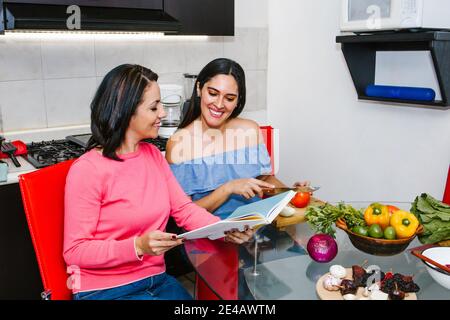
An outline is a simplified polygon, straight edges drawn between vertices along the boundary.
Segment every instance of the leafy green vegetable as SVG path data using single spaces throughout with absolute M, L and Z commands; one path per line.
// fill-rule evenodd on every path
M 307 208 L 305 215 L 308 222 L 315 232 L 328 234 L 335 238 L 335 230 L 332 225 L 340 218 L 343 218 L 350 229 L 356 226 L 365 226 L 365 223 L 362 210 L 358 210 L 344 203 L 340 203 L 336 206 L 327 203 L 320 206 L 311 206 Z
M 450 206 L 443 203 L 425 193 L 415 198 L 410 211 L 415 214 L 424 227 L 424 233 L 418 237 L 420 241 L 425 244 L 430 244 L 450 239 Z

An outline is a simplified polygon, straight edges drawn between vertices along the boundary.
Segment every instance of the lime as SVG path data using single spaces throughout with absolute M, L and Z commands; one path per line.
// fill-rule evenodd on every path
M 368 232 L 370 237 L 378 238 L 382 238 L 383 236 L 383 231 L 380 225 L 376 224 L 372 224 L 374 225 L 371 225 Z
M 389 239 L 387 240 L 392 240 L 396 239 L 396 232 L 394 228 L 395 227 L 389 226 L 384 231 L 384 238 Z
M 358 226 L 354 227 L 352 231 L 360 235 L 364 236 L 368 236 L 368 227 L 364 226 Z

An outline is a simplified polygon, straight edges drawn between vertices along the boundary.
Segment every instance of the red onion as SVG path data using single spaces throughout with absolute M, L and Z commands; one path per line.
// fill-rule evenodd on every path
M 307 246 L 307 250 L 310 256 L 314 261 L 322 263 L 330 262 L 332 260 L 336 257 L 338 250 L 337 244 L 333 237 L 329 235 L 325 234 L 316 234 L 309 239 Z

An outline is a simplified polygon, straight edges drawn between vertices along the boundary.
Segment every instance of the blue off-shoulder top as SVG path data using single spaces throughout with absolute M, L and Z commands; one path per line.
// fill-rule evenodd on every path
M 254 178 L 266 174 L 270 174 L 272 170 L 271 165 L 271 161 L 265 145 L 261 144 L 194 159 L 179 163 L 170 165 L 173 173 L 184 190 L 187 195 L 191 196 L 192 200 L 195 201 L 208 195 L 220 186 L 227 182 L 235 179 L 250 178 Z M 237 207 L 260 200 L 257 196 L 248 200 L 240 195 L 232 194 L 229 199 L 213 212 L 213 214 L 223 219 L 229 216 Z

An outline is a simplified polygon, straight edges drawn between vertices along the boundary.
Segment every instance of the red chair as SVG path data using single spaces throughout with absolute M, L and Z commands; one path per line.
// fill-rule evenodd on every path
M 41 298 L 45 300 L 68 300 L 72 298 L 72 293 L 68 286 L 68 276 L 66 270 L 66 265 L 63 256 L 64 205 L 64 193 L 66 178 L 71 165 L 75 160 L 70 160 L 43 169 L 19 176 L 19 182 L 26 216 L 35 251 L 44 289 Z
M 450 205 L 450 165 L 449 168 L 447 180 L 446 186 L 444 192 L 443 202 Z
M 260 129 L 269 155 L 271 159 L 272 172 L 272 176 L 274 174 L 276 170 L 275 165 L 275 157 L 274 152 L 275 154 L 274 145 L 274 131 L 273 127 L 269 126 L 261 126 Z

